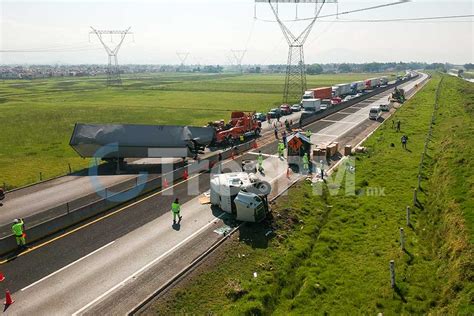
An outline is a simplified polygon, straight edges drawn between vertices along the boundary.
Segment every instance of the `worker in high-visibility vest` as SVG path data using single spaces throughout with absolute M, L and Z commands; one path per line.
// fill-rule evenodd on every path
M 26 241 L 26 235 L 24 232 L 24 223 L 23 219 L 15 219 L 11 228 L 12 228 L 12 232 L 16 238 L 16 242 L 19 248 L 25 247 Z
M 278 150 L 279 158 L 284 158 L 284 151 L 285 147 L 283 142 L 281 140 L 278 145 Z
M 244 135 L 242 135 L 244 134 L 240 135 L 239 140 L 240 138 L 240 143 L 243 143 L 245 139 Z
M 311 138 L 312 132 L 308 129 L 305 134 L 307 136 L 305 137 Z
M 259 155 L 257 156 L 258 170 L 261 173 L 263 173 L 264 170 L 263 165 L 263 156 L 261 152 L 262 151 L 259 151 Z
M 176 218 L 177 216 L 180 222 L 182 218 L 182 216 L 180 216 L 180 207 L 179 200 L 177 197 L 174 202 L 173 202 L 171 206 L 171 210 L 173 214 L 173 224 L 176 224 Z
M 303 157 L 303 168 L 305 172 L 308 172 L 309 170 L 309 158 L 307 153 L 305 153 Z

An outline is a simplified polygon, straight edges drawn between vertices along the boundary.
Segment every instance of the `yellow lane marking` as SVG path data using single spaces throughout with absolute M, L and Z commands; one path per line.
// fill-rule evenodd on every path
M 19 257 L 29 253 L 35 250 L 43 247 L 55 241 L 65 237 L 87 227 L 114 215 L 123 211 L 153 197 L 162 193 L 174 187 L 201 175 L 201 173 L 197 173 L 197 174 L 193 176 L 172 185 L 165 189 L 159 191 L 143 198 L 137 201 L 123 207 L 101 217 L 94 220 L 74 229 L 56 237 L 35 246 L 31 247 L 24 251 L 14 256 L 1 261 L 0 262 L 0 266 Z

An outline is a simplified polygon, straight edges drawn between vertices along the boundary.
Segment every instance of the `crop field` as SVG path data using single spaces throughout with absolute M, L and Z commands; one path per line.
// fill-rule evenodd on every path
M 263 225 L 247 225 L 178 286 L 154 303 L 147 314 L 294 315 L 357 315 L 361 314 L 406 315 L 473 315 L 474 275 L 474 254 L 472 243 L 474 234 L 473 199 L 474 167 L 472 157 L 474 145 L 473 132 L 474 85 L 447 75 L 440 87 L 439 109 L 436 113 L 432 136 L 422 170 L 422 179 L 416 206 L 413 205 L 413 191 L 417 184 L 418 168 L 434 107 L 436 89 L 440 81 L 440 75 L 435 75 L 429 83 L 379 128 L 364 144 L 368 149 L 367 153 L 355 155 L 355 195 L 345 195 L 343 185 L 337 195 L 338 185 L 330 180 L 323 184 L 319 193 L 307 182 L 298 184 L 272 206 L 274 218 L 271 227 Z M 393 290 L 390 285 L 389 260 L 395 260 L 396 286 Z M 401 148 L 399 137 L 405 133 L 409 138 L 407 151 Z M 400 247 L 400 226 L 405 228 L 405 250 Z M 383 188 L 383 194 L 365 194 L 370 188 Z M 411 205 L 411 223 L 407 226 L 405 208 Z M 391 127 L 394 120 L 401 120 L 401 133 Z M 268 229 L 274 230 L 273 238 L 266 238 Z
M 69 163 L 73 170 L 79 170 L 88 165 L 88 161 L 81 159 L 68 145 L 75 123 L 121 123 L 183 125 L 194 125 L 201 126 L 210 121 L 229 118 L 231 110 L 266 111 L 280 104 L 284 80 L 283 75 L 258 75 L 162 73 L 164 74 L 145 74 L 123 75 L 123 87 L 107 87 L 104 78 L 55 78 L 28 80 L 5 80 L 0 82 L 0 185 L 6 184 L 9 189 L 38 181 L 41 171 L 43 179 L 65 174 Z M 308 75 L 308 87 L 318 87 L 373 77 L 378 74 Z

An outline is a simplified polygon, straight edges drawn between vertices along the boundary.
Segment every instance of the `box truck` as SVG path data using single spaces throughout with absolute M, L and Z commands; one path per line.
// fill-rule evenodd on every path
M 317 112 L 321 110 L 321 99 L 304 99 L 306 100 L 302 100 L 302 102 L 303 110 L 307 112 Z

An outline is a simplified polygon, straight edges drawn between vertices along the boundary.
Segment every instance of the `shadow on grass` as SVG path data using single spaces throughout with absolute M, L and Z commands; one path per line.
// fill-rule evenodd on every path
M 403 251 L 406 255 L 407 253 L 408 258 L 407 263 L 408 265 L 412 265 L 412 264 L 414 260 L 414 255 L 407 250 L 408 249 L 403 249 Z
M 415 207 L 419 208 L 420 210 L 424 210 L 424 207 L 422 203 L 417 199 L 415 205 Z
M 395 284 L 394 290 L 395 292 L 404 303 L 407 303 L 407 301 L 402 292 L 400 288 L 396 285 Z
M 239 232 L 240 237 L 240 241 L 245 243 L 253 248 L 265 249 L 268 248 L 270 237 L 271 239 L 271 234 L 269 234 L 270 228 L 262 223 L 246 223 L 240 227 Z

